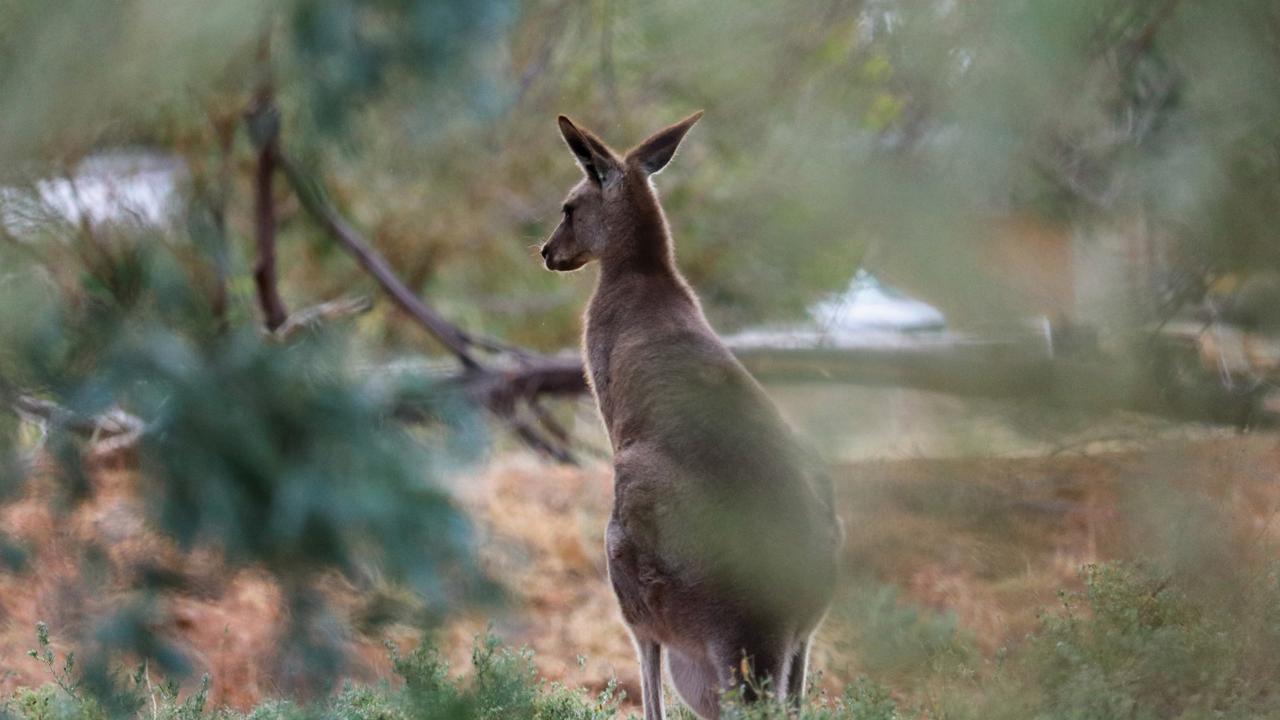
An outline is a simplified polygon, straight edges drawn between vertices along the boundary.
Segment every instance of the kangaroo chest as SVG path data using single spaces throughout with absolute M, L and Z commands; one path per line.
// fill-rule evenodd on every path
M 685 284 L 675 275 L 637 275 L 619 278 L 607 278 L 602 275 L 601 283 L 588 306 L 584 324 L 583 354 L 592 388 L 605 425 L 616 448 L 620 432 L 626 433 L 645 412 L 648 390 L 642 369 L 653 365 L 654 355 L 680 351 L 670 345 L 678 330 L 705 326 L 696 302 Z
M 583 354 L 590 383 L 600 412 L 612 439 L 613 397 L 611 393 L 611 354 L 617 340 L 618 330 L 616 321 L 612 314 L 598 310 L 593 307 L 587 313 L 583 342 Z
M 625 391 L 635 393 L 635 378 L 626 375 L 635 368 L 626 355 L 644 348 L 663 321 L 654 316 L 664 315 L 662 299 L 643 284 L 631 282 L 617 285 L 603 292 L 598 290 L 588 307 L 585 323 L 583 354 L 594 394 L 605 425 L 615 446 L 628 399 Z

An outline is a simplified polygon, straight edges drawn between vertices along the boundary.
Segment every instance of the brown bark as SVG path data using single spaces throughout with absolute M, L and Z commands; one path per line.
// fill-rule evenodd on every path
M 279 112 L 276 108 L 271 63 L 270 29 L 262 34 L 257 57 L 257 87 L 251 104 L 244 116 L 250 139 L 257 151 L 254 198 L 254 214 L 257 255 L 254 274 L 258 297 L 264 316 L 264 323 L 268 332 L 273 332 L 287 320 L 288 312 L 280 296 L 276 274 L 276 211 L 273 190 L 273 182 L 280 158 L 279 130 L 280 126 Z
M 276 217 L 273 190 L 273 181 L 278 159 L 278 139 L 273 136 L 259 149 L 255 179 L 255 231 L 257 247 L 257 258 L 254 274 L 259 302 L 263 312 L 266 329 L 272 333 L 286 321 L 288 313 L 278 289 L 276 266 Z

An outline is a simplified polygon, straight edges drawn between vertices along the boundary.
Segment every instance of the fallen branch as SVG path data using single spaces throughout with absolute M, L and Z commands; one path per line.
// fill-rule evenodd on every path
M 815 382 L 905 388 L 974 397 L 1034 400 L 1056 406 L 1099 411 L 1118 409 L 1139 411 L 1183 420 L 1262 424 L 1277 422 L 1277 409 L 1260 405 L 1256 396 L 1231 396 L 1197 387 L 1174 390 L 1157 375 L 1141 383 L 1099 362 L 1064 361 L 1037 355 L 1012 343 L 984 343 L 900 348 L 739 347 L 734 351 L 746 367 L 762 381 L 776 383 Z M 576 463 L 569 432 L 538 402 L 546 396 L 573 398 L 589 390 L 577 355 L 550 356 L 540 356 L 503 367 L 482 366 L 459 373 L 442 367 L 429 371 L 441 393 L 459 393 L 504 422 L 522 442 L 558 462 Z M 0 394 L 17 413 L 31 421 L 67 430 L 93 441 L 94 453 L 103 454 L 132 446 L 146 432 L 147 422 L 118 409 L 93 417 L 81 416 L 53 402 L 10 390 L 0 381 Z M 431 421 L 436 406 L 433 395 L 399 399 L 392 415 L 404 422 Z M 366 298 L 340 300 L 311 309 L 318 316 L 326 315 L 325 307 L 359 307 Z M 301 319 L 291 327 L 307 326 Z
M 1277 424 L 1280 415 L 1265 405 L 1266 398 L 1256 393 L 1233 393 L 1211 382 L 1180 386 L 1175 379 L 1156 371 L 1135 376 L 1105 360 L 1080 360 L 1053 358 L 1019 342 L 983 342 L 930 345 L 908 348 L 759 346 L 731 348 L 746 368 L 761 381 L 774 384 L 839 383 L 859 386 L 904 388 L 967 397 L 1035 401 L 1062 408 L 1097 411 L 1124 410 L 1189 421 L 1236 424 Z M 575 355 L 559 355 L 503 370 L 493 370 L 454 379 L 472 397 L 491 406 L 503 407 L 545 396 L 571 397 L 588 391 L 580 359 Z M 1176 338 L 1161 335 L 1153 362 L 1177 352 Z
M 30 421 L 56 424 L 78 434 L 89 436 L 108 437 L 116 435 L 134 433 L 146 426 L 143 421 L 117 408 L 97 416 L 87 417 L 79 415 L 53 402 L 26 395 L 19 395 L 13 402 L 13 406 L 19 415 Z
M 105 455 L 129 448 L 136 444 L 146 431 L 147 425 L 143 420 L 118 408 L 113 408 L 99 415 L 88 417 L 77 414 L 56 403 L 24 394 L 15 394 L 10 403 L 15 412 L 26 421 L 47 427 L 52 426 L 64 429 L 89 440 L 92 453 L 96 455 Z
M 734 353 L 757 378 L 768 383 L 841 382 L 855 385 L 908 388 L 971 397 L 1030 400 L 1057 407 L 1090 411 L 1128 410 L 1181 420 L 1240 426 L 1276 424 L 1280 419 L 1265 406 L 1267 386 L 1259 385 L 1238 393 L 1208 377 L 1197 383 L 1184 381 L 1162 366 L 1171 363 L 1179 351 L 1177 337 L 1154 336 L 1142 372 L 1132 373 L 1106 359 L 1086 360 L 1054 358 L 1015 343 L 989 343 L 911 348 L 737 348 Z

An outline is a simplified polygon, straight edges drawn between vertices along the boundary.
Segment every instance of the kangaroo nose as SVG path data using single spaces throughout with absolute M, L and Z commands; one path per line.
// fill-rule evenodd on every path
M 548 258 L 550 251 L 548 246 L 544 245 L 541 249 L 540 253 L 544 260 Z

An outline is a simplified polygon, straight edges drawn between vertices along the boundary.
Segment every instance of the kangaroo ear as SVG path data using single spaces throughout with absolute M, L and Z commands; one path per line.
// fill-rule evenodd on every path
M 609 149 L 597 138 L 588 131 L 578 127 L 566 116 L 560 115 L 557 120 L 563 137 L 589 179 L 602 187 L 611 185 L 622 175 L 620 164 Z
M 671 160 L 684 136 L 703 115 L 703 111 L 698 111 L 686 118 L 654 134 L 630 151 L 627 156 L 627 162 L 635 162 L 648 174 L 653 174 L 662 170 Z

